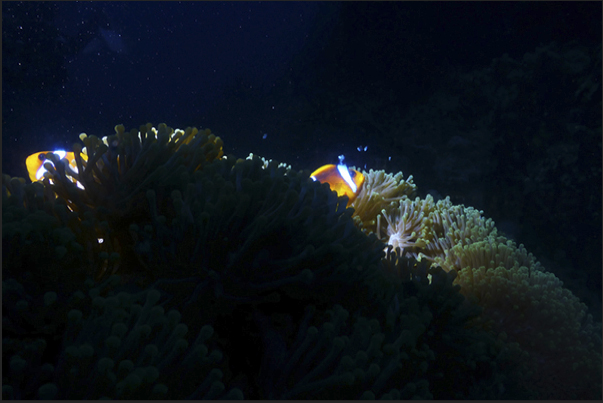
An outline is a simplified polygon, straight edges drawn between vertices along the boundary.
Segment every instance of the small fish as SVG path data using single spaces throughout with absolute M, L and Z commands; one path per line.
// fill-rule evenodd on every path
M 365 179 L 363 174 L 356 170 L 348 168 L 343 162 L 345 156 L 339 156 L 340 163 L 337 165 L 331 164 L 325 165 L 312 172 L 310 178 L 321 183 L 328 183 L 331 189 L 341 196 L 345 195 L 348 196 L 348 206 L 354 201 L 361 190 Z
M 30 180 L 33 182 L 38 181 L 42 179 L 45 172 L 47 171 L 44 165 L 46 162 L 53 164 L 50 160 L 45 158 L 43 154 L 49 153 L 50 151 L 43 151 L 32 154 L 26 158 L 26 165 Z M 62 150 L 52 151 L 55 154 L 61 159 L 67 159 L 71 168 L 77 171 L 77 166 L 75 161 L 75 157 L 73 152 L 67 152 Z

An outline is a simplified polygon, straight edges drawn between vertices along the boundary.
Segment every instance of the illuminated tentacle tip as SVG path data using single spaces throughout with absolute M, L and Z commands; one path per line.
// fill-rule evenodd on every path
M 125 128 L 123 124 L 119 124 L 114 127 L 114 129 L 117 135 L 123 135 L 125 132 Z

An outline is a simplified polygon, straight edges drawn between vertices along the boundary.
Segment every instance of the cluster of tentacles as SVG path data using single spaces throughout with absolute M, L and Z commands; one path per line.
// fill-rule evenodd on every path
M 297 398 L 509 398 L 542 396 L 542 377 L 532 377 L 533 362 L 547 357 L 516 343 L 525 339 L 525 322 L 496 307 L 497 293 L 507 292 L 514 283 L 504 270 L 518 272 L 535 261 L 513 245 L 497 249 L 491 273 L 474 265 L 481 262 L 488 242 L 500 241 L 492 224 L 473 211 L 430 199 L 410 201 L 416 187 L 410 178 L 370 171 L 365 189 L 351 208 L 326 185 L 309 180 L 309 173 L 255 157 L 244 160 L 223 156 L 222 141 L 208 130 L 178 130 L 149 124 L 128 132 L 118 125 L 115 134 L 104 138 L 82 135 L 83 144 L 74 145 L 75 167 L 49 152 L 43 182 L 30 183 L 3 175 L 3 398 L 103 398 Z M 540 298 L 524 283 L 524 291 L 539 303 L 555 303 L 560 287 L 544 274 L 533 285 L 544 293 Z M 517 333 L 509 332 L 509 341 L 499 336 L 491 321 L 504 315 L 513 318 Z M 560 315 L 544 316 L 530 310 L 533 323 L 551 323 Z M 572 391 L 574 396 L 597 396 L 597 390 L 580 386 Z M 596 361 L 575 363 L 596 374 Z M 593 329 L 581 327 L 583 340 L 592 340 Z M 396 246 L 386 246 L 394 233 L 403 232 Z M 586 347 L 578 352 L 596 351 L 597 346 Z M 568 337 L 567 330 L 554 337 Z

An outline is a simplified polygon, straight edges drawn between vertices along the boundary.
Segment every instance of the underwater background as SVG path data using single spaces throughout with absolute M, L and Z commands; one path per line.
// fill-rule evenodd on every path
M 3 398 L 360 398 L 601 398 L 601 6 L 601 2 L 454 2 L 2 2 L 3 331 Z M 349 211 L 319 184 L 306 184 L 308 173 L 325 164 L 335 164 L 342 153 L 350 167 L 411 175 L 417 188 L 397 194 L 429 201 L 424 214 L 454 210 L 453 205 L 472 207 L 494 221 L 498 234 L 515 246 L 520 267 L 542 267 L 559 280 L 556 291 L 529 309 L 561 312 L 553 322 L 525 316 L 515 322 L 499 307 L 518 306 L 534 290 L 528 286 L 491 303 L 501 311 L 480 323 L 479 308 L 488 311 L 486 292 L 474 306 L 466 290 L 478 289 L 478 281 L 456 289 L 443 259 L 435 262 L 446 270 L 434 271 L 410 255 L 394 257 L 352 222 Z M 112 136 L 132 148 L 118 151 L 145 169 L 101 186 L 88 184 L 88 196 L 76 200 L 64 173 L 56 173 L 53 191 L 5 177 L 28 177 L 24 159 L 36 152 L 71 148 L 85 132 L 88 156 L 105 154 L 114 162 L 97 137 Z M 567 353 L 568 357 L 598 355 L 598 362 L 568 361 L 577 373 L 535 372 Z M 148 158 L 143 143 L 127 136 L 131 128 L 163 138 L 165 149 Z M 571 311 L 585 315 L 580 328 L 549 335 Z M 97 237 L 85 231 L 102 232 L 122 249 L 86 249 Z M 199 127 L 182 135 L 199 153 L 172 144 L 172 128 Z M 262 165 L 258 159 L 236 162 L 252 153 L 290 166 Z M 188 226 L 179 214 L 186 205 L 196 225 Z M 496 326 L 507 326 L 510 341 L 497 338 Z M 549 338 L 548 350 L 533 346 Z M 128 212 L 117 220 L 110 209 Z M 81 214 L 76 220 L 64 207 Z

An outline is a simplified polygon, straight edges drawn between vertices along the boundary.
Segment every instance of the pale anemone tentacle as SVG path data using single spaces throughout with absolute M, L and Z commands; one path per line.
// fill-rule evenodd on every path
M 395 174 L 388 174 L 382 170 L 376 171 L 372 170 L 362 172 L 366 179 L 363 187 L 356 198 L 351 205 L 355 210 L 354 216 L 356 224 L 363 227 L 369 232 L 373 232 L 377 231 L 377 221 L 383 209 L 390 213 L 396 210 L 402 201 L 414 196 L 416 190 L 416 186 L 413 182 L 412 175 L 405 179 L 402 171 Z
M 406 199 L 402 200 L 399 207 L 391 212 L 382 209 L 381 213 L 377 216 L 377 235 L 386 239 L 387 244 L 391 245 L 394 249 L 399 248 L 403 251 L 406 250 L 409 254 L 418 259 L 422 250 L 424 250 L 430 242 L 430 238 L 428 228 L 431 221 L 430 214 L 434 207 L 433 198 L 429 196 L 425 199 L 418 198 L 413 201 Z

